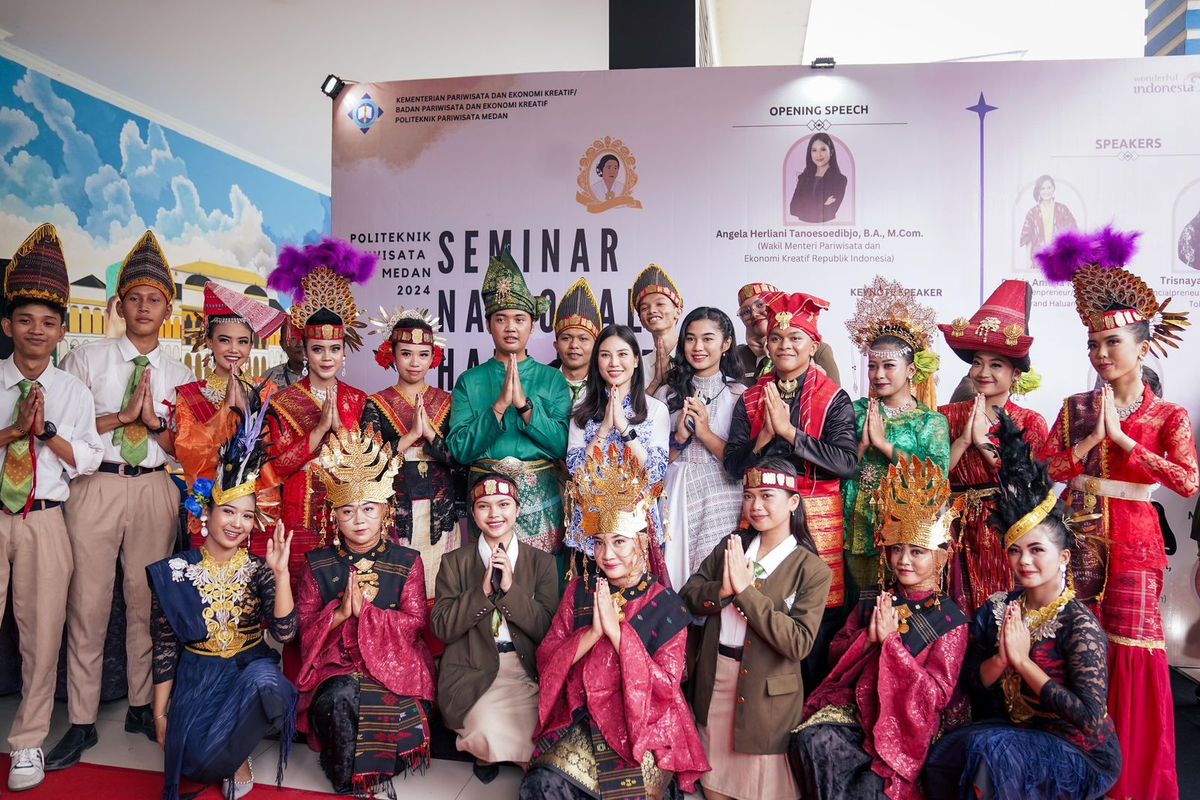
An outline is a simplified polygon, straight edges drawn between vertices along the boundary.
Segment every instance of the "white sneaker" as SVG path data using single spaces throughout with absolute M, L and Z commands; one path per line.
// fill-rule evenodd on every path
M 15 750 L 11 755 L 12 763 L 8 779 L 8 788 L 12 791 L 21 791 L 35 788 L 44 781 L 44 755 L 41 747 Z

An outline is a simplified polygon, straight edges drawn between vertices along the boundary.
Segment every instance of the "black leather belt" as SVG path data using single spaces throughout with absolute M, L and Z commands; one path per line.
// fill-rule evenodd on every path
M 135 477 L 165 470 L 165 466 L 147 467 L 134 466 L 123 463 L 109 462 L 102 462 L 99 468 L 100 472 L 120 475 L 124 477 Z
M 48 500 L 35 500 L 28 508 L 29 512 L 56 508 L 62 506 L 62 501 Z M 10 515 L 17 516 L 25 513 L 24 509 L 14 512 L 9 510 L 6 506 L 0 505 L 0 510 Z
M 496 641 L 496 647 L 498 652 L 501 653 L 516 652 L 515 644 L 512 641 L 506 642 Z
M 743 657 L 744 649 L 743 647 L 732 647 L 721 644 L 718 644 L 718 650 L 719 654 L 736 660 L 741 661 Z

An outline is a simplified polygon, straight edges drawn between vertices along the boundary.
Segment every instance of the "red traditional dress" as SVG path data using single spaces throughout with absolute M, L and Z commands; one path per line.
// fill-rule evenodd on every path
M 297 729 L 307 733 L 309 746 L 322 752 L 321 765 L 338 792 L 372 790 L 401 770 L 429 763 L 429 706 L 435 698 L 434 662 L 422 637 L 428 621 L 424 592 L 424 569 L 418 552 L 388 542 L 386 538 L 371 552 L 358 555 L 338 546 L 308 552 L 296 601 L 304 659 L 295 683 L 301 694 L 297 714 Z M 363 605 L 362 612 L 333 627 L 333 619 L 350 580 L 358 579 L 360 587 L 374 583 L 378 592 Z
M 966 449 L 949 473 L 951 489 L 961 509 L 961 517 L 953 523 L 953 535 L 958 549 L 951 572 L 951 594 L 970 618 L 995 592 L 1012 592 L 1014 585 L 1003 543 L 1003 532 L 989 521 L 995 509 L 999 491 L 994 468 L 990 466 L 975 446 Z M 1005 411 L 1025 433 L 1025 438 L 1034 453 L 1042 448 L 1047 437 L 1047 422 L 1037 412 L 1018 406 L 1009 400 L 1004 406 Z M 962 434 L 971 417 L 974 401 L 968 400 L 943 406 L 938 409 L 949 421 L 951 442 Z
M 624 600 L 620 650 L 615 649 L 607 637 L 599 640 L 579 662 L 572 664 L 581 637 L 591 627 L 593 594 L 580 578 L 569 583 L 551 629 L 537 651 L 540 680 L 539 721 L 533 767 L 521 789 L 521 798 L 547 795 L 549 788 L 540 788 L 539 777 L 547 777 L 547 783 L 565 778 L 569 782 L 586 787 L 591 796 L 603 798 L 659 797 L 674 774 L 681 791 L 692 792 L 700 775 L 710 768 L 680 685 L 685 671 L 687 627 L 691 618 L 681 598 L 648 575 L 637 585 L 621 591 Z M 578 768 L 584 762 L 596 764 L 590 777 Z
M 793 736 L 790 754 L 800 782 L 821 797 L 877 796 L 879 788 L 890 800 L 909 800 L 923 797 L 919 780 L 931 742 L 943 730 L 943 718 L 951 704 L 967 651 L 969 620 L 952 600 L 929 591 L 909 594 L 899 584 L 890 588 L 906 622 L 902 629 L 878 644 L 868 641 L 867 631 L 879 591 L 865 591 L 830 646 L 830 657 L 837 665 L 805 703 L 806 722 Z M 854 781 L 854 776 L 866 760 L 878 780 Z
M 303 572 L 305 555 L 310 551 L 325 544 L 329 527 L 328 510 L 325 506 L 325 486 L 306 467 L 319 454 L 309 450 L 309 435 L 319 422 L 322 404 L 313 393 L 308 376 L 291 387 L 274 395 L 271 403 L 272 413 L 268 417 L 271 446 L 271 460 L 264 469 L 269 485 L 282 485 L 282 506 L 281 517 L 287 530 L 294 533 L 289 567 L 295 583 Z M 349 429 L 357 428 L 368 396 L 359 389 L 339 381 L 336 385 L 337 413 L 343 427 Z M 265 556 L 265 537 L 254 537 L 250 547 L 252 554 Z
M 1116 725 L 1126 769 L 1110 794 L 1115 797 L 1178 798 L 1173 737 L 1161 737 L 1161 731 L 1174 731 L 1173 703 L 1160 607 L 1166 558 L 1157 510 L 1148 500 L 1157 483 L 1187 498 L 1196 494 L 1200 486 L 1190 418 L 1184 408 L 1157 398 L 1146 386 L 1140 407 L 1121 423 L 1122 431 L 1138 443 L 1128 454 L 1108 440 L 1090 450 L 1082 463 L 1076 459 L 1073 446 L 1095 430 L 1100 396 L 1092 392 L 1073 395 L 1065 401 L 1041 453 L 1053 480 L 1070 484 L 1062 498 L 1070 509 L 1066 517 L 1082 517 L 1084 539 L 1073 548 L 1072 569 L 1081 599 L 1093 602 L 1109 639 L 1109 712 Z

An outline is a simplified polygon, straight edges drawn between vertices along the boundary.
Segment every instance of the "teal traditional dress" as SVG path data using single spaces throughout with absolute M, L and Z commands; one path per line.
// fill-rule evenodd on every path
M 846 582 L 846 606 L 851 609 L 857 604 L 859 593 L 877 584 L 879 552 L 875 542 L 876 520 L 871 500 L 890 464 L 876 448 L 870 446 L 861 458 L 856 475 L 841 482 L 845 520 Z M 949 470 L 950 448 L 949 423 L 943 415 L 918 401 L 913 409 L 892 417 L 884 413 L 883 420 L 885 436 L 893 445 L 895 459 L 902 453 L 933 461 L 944 473 Z M 853 402 L 856 419 L 856 434 L 860 442 L 866 419 L 868 398 L 861 398 Z
M 506 374 L 506 365 L 494 358 L 464 373 L 454 386 L 447 444 L 455 460 L 470 467 L 469 487 L 485 473 L 498 472 L 513 479 L 519 490 L 520 513 L 515 527 L 521 541 L 547 552 L 556 552 L 562 541 L 564 530 L 561 462 L 566 456 L 569 418 L 572 407 L 571 393 L 561 372 L 527 357 L 517 367 L 523 389 L 533 407 L 530 422 L 526 423 L 513 407 L 508 408 L 500 422 L 491 409 L 501 394 Z M 472 534 L 478 537 L 479 531 L 469 515 Z

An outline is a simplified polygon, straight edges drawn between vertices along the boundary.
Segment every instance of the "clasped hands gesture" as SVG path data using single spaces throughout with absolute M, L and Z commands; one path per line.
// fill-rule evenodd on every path
M 868 625 L 867 634 L 868 641 L 872 643 L 882 643 L 889 636 L 899 630 L 899 611 L 894 604 L 894 597 L 890 592 L 884 591 L 879 594 Z
M 151 367 L 147 366 L 144 370 L 141 378 L 137 386 L 131 395 L 127 404 L 115 415 L 120 426 L 126 426 L 138 421 L 151 430 L 159 428 L 160 421 L 156 411 L 151 385 Z
M 513 582 L 512 564 L 503 545 L 498 545 L 492 552 L 490 560 L 484 571 L 482 586 L 482 590 L 485 596 L 491 596 L 493 592 L 491 581 L 493 570 L 498 569 L 501 574 L 500 591 L 506 593 L 511 590 Z
M 1019 672 L 1021 668 L 1029 659 L 1031 644 L 1030 631 L 1024 619 L 1019 601 L 1011 601 L 1007 606 L 998 639 L 998 652 L 994 657 L 1002 670 L 1010 667 Z
M 862 432 L 860 438 L 860 456 L 869 448 L 874 448 L 890 460 L 893 454 L 892 444 L 887 438 L 880 398 L 868 398 L 867 410 Z
M 1123 431 L 1122 424 L 1115 400 L 1114 391 L 1111 384 L 1105 384 L 1099 392 L 1100 412 L 1097 417 L 1097 423 L 1090 438 L 1094 439 L 1092 447 L 1107 439 L 1127 451 L 1132 450 L 1136 443 L 1130 436 Z
M 500 396 L 492 408 L 498 419 L 502 418 L 509 407 L 519 409 L 525 407 L 528 401 L 520 379 L 517 354 L 510 354 L 510 359 L 507 363 L 505 378 L 501 390 Z
M 414 417 L 412 426 L 408 432 L 400 438 L 397 447 L 397 452 L 401 453 L 423 440 L 432 444 L 437 436 L 435 427 L 429 418 L 427 409 L 424 400 L 424 390 L 414 399 Z
M 40 384 L 32 386 L 25 400 L 19 404 L 16 425 L 21 436 L 27 436 L 31 433 L 35 436 L 43 436 L 45 422 L 44 418 L 45 400 Z M 157 427 L 157 419 L 154 426 Z
M 694 434 L 701 436 L 706 436 L 711 433 L 708 406 L 704 399 L 697 392 L 696 396 L 684 398 L 684 403 L 676 423 L 675 438 L 676 442 L 681 443 L 686 441 Z M 687 426 L 690 420 L 691 427 Z
M 739 594 L 754 583 L 754 562 L 748 557 L 743 549 L 741 537 L 737 533 L 727 536 L 720 598 L 724 600 Z
M 352 617 L 360 617 L 366 602 L 358 580 L 357 570 L 352 566 L 348 573 L 346 589 L 341 603 L 334 613 L 331 627 L 336 628 Z
M 985 397 L 982 393 L 977 393 L 974 398 L 970 416 L 958 439 L 966 445 L 982 449 L 986 449 L 993 446 L 989 436 L 994 423 L 988 418 Z
M 758 453 L 765 447 L 777 436 L 786 440 L 789 444 L 794 443 L 798 431 L 791 421 L 791 409 L 787 402 L 782 399 L 776 384 L 772 382 L 765 385 L 762 399 L 764 415 L 764 425 L 758 436 L 754 449 Z
M 624 410 L 624 400 L 628 393 L 628 385 L 621 387 L 608 387 L 608 399 L 604 415 L 597 433 L 598 439 L 602 441 L 612 430 L 616 430 L 619 435 L 624 436 L 627 432 L 630 426 Z
M 614 649 L 619 649 L 621 636 L 620 611 L 616 601 L 610 591 L 609 584 L 606 578 L 599 576 L 596 580 L 593 596 L 593 615 L 592 624 L 586 635 L 586 640 L 582 643 L 575 660 L 577 660 L 603 638 L 608 638 Z

